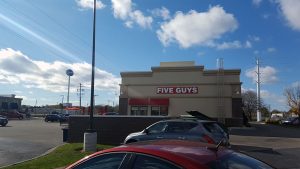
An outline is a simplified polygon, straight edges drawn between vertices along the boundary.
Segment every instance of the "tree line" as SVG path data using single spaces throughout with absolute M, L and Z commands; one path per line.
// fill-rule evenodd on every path
M 294 113 L 300 117 L 300 83 L 296 84 L 296 85 L 286 88 L 283 93 L 286 99 L 286 103 L 289 108 L 290 109 L 286 112 L 281 111 L 274 109 L 271 111 L 269 106 L 265 103 L 263 99 L 260 99 L 260 111 L 262 115 L 262 117 L 269 117 L 272 115 L 270 114 L 284 113 L 285 115 Z M 256 117 L 257 105 L 257 97 L 256 92 L 255 92 L 251 90 L 246 91 L 242 93 L 243 108 L 245 115 L 250 121 L 254 119 Z

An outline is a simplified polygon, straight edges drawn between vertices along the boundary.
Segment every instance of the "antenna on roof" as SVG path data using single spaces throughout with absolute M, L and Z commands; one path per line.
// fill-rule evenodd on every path
M 224 138 L 214 147 L 207 147 L 207 149 L 214 151 L 216 154 L 217 157 L 217 153 L 219 149 L 219 148 L 221 145 L 225 140 L 225 138 Z

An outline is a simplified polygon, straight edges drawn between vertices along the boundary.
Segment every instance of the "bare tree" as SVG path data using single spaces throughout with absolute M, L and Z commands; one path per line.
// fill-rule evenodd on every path
M 256 112 L 257 101 L 256 97 L 257 99 L 256 93 L 253 91 L 249 90 L 247 91 L 242 93 L 243 108 L 246 115 L 251 122 L 253 114 L 254 113 Z
M 286 97 L 288 106 L 290 107 L 292 112 L 296 114 L 300 117 L 300 82 L 299 84 L 285 89 L 284 94 Z

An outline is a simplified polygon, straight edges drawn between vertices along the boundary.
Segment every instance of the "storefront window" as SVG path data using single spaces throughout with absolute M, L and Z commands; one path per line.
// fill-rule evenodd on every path
M 142 116 L 147 116 L 148 107 L 146 106 L 131 106 L 131 115 Z
M 151 116 L 167 116 L 168 114 L 168 107 L 166 106 L 152 106 L 151 109 Z
M 151 116 L 159 116 L 159 114 L 160 110 L 158 109 L 160 109 L 159 106 L 152 106 L 151 109 Z

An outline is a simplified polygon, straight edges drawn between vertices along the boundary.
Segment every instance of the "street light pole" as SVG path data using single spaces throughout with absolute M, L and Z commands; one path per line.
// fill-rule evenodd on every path
M 92 69 L 91 86 L 91 94 L 90 103 L 91 107 L 90 118 L 90 128 L 89 128 L 91 131 L 94 130 L 94 126 L 93 121 L 94 121 L 93 117 L 94 111 L 94 84 L 95 68 L 95 36 L 96 20 L 96 0 L 94 0 L 94 6 L 93 11 L 94 15 L 93 20 L 93 41 L 92 58 Z
M 70 76 L 68 76 L 68 88 L 67 99 L 67 103 L 69 103 L 69 98 L 70 84 Z
M 89 119 L 90 123 L 89 128 L 84 134 L 84 151 L 93 151 L 93 152 L 97 150 L 96 148 L 97 140 L 97 133 L 94 129 L 94 116 L 93 118 L 94 110 L 94 87 L 95 69 L 95 44 L 96 18 L 96 0 L 94 0 L 93 17 L 93 39 L 92 58 L 92 69 L 91 86 L 90 105 L 90 117 Z
M 63 105 L 64 99 L 64 95 L 59 95 L 62 97 L 61 104 L 61 113 L 63 113 Z

